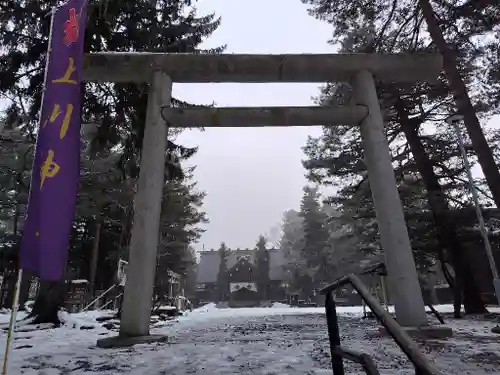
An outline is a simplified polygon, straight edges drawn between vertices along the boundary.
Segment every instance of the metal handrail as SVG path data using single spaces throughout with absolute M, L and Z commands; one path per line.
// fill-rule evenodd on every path
M 103 297 L 118 285 L 116 284 L 114 284 L 100 295 L 93 300 L 90 304 L 83 308 L 80 312 L 84 312 L 86 311 Z
M 351 274 L 339 279 L 321 290 L 320 293 L 325 294 L 325 304 L 332 357 L 332 367 L 334 375 L 344 375 L 342 359 L 337 353 L 336 348 L 340 346 L 340 335 L 338 329 L 338 322 L 333 294 L 334 289 L 347 284 L 351 284 L 394 340 L 411 361 L 414 365 L 418 374 L 427 375 L 444 375 L 428 361 L 417 345 L 388 312 L 384 310 L 378 301 L 374 298 L 358 276 Z
M 349 349 L 342 348 L 339 346 L 334 349 L 335 355 L 346 359 L 356 363 L 360 364 L 368 375 L 381 375 L 377 368 L 374 362 L 370 356 L 366 354 L 353 351 Z
M 107 303 L 102 306 L 99 307 L 98 310 L 102 310 L 106 307 L 113 302 L 114 302 L 123 295 L 123 292 L 122 292 L 113 299 L 109 300 Z
M 334 375 L 345 375 L 344 371 L 343 358 L 357 363 L 361 365 L 365 371 L 367 375 L 380 375 L 379 371 L 370 356 L 362 353 L 358 353 L 347 349 L 341 348 L 340 343 L 340 335 L 335 302 L 332 293 L 328 292 L 325 299 L 325 306 L 331 357 L 332 369 Z

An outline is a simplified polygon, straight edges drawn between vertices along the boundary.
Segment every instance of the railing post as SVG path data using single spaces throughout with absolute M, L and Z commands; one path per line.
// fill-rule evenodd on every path
M 333 374 L 336 375 L 344 375 L 344 371 L 343 362 L 342 356 L 337 355 L 335 351 L 335 347 L 340 347 L 340 335 L 337 316 L 336 307 L 332 291 L 327 291 L 325 298 L 325 306 L 329 340 L 331 357 Z

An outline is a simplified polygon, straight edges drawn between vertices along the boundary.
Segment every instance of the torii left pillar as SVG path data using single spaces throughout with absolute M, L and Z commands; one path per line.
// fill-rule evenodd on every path
M 134 205 L 134 212 L 127 272 L 127 277 L 122 308 L 120 330 L 119 336 L 104 339 L 97 342 L 97 346 L 104 347 L 124 346 L 153 341 L 160 341 L 162 337 L 149 335 L 149 331 L 157 254 L 159 225 L 160 221 L 165 170 L 165 161 L 167 145 L 167 125 L 161 115 L 162 108 L 171 104 L 172 80 L 160 70 L 155 70 L 153 74 L 148 99 L 146 120 L 140 162 L 140 171 Z

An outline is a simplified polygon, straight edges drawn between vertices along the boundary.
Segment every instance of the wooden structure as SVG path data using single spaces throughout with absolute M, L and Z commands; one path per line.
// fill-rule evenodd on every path
M 84 308 L 87 302 L 89 284 L 88 280 L 82 280 L 71 280 L 67 281 L 68 285 L 68 290 L 67 297 L 65 301 L 65 306 L 66 310 L 72 313 L 77 312 Z

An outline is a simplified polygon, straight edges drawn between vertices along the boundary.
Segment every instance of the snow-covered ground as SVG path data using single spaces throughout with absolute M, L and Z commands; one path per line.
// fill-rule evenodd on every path
M 276 305 L 272 308 L 218 309 L 213 305 L 208 305 L 174 321 L 157 323 L 151 332 L 169 335 L 168 343 L 135 346 L 130 348 L 107 350 L 95 348 L 96 340 L 116 333 L 95 322 L 95 318 L 106 312 L 90 312 L 66 316 L 68 324 L 62 328 L 28 331 L 21 327 L 15 338 L 8 374 L 42 375 L 89 375 L 93 374 L 110 375 L 122 374 L 126 375 L 243 374 L 282 375 L 307 374 L 331 374 L 326 327 L 323 308 L 291 308 L 284 305 Z M 423 346 L 423 350 L 432 362 L 447 374 L 472 374 L 476 375 L 500 373 L 500 336 L 490 332 L 495 323 L 483 320 L 450 321 L 446 323 L 455 329 L 455 338 L 445 340 L 429 340 Z M 361 307 L 340 307 L 339 312 L 343 346 L 369 354 L 373 357 L 382 375 L 414 374 L 414 370 L 398 347 L 388 338 L 378 335 L 378 324 L 374 321 L 361 319 Z M 346 374 L 364 374 L 357 365 L 346 363 Z M 2 353 L 4 348 L 6 336 L 4 331 L 0 336 Z M 8 314 L 0 315 L 0 323 L 8 322 Z M 439 311 L 446 312 L 450 310 L 450 306 L 438 306 Z

